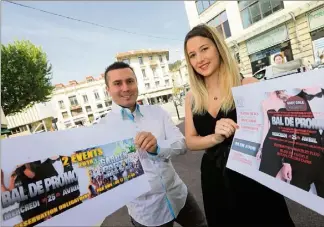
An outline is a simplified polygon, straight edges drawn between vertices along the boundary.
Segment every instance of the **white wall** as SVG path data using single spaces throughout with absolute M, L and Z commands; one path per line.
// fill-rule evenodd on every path
M 189 23 L 190 28 L 192 28 L 196 25 L 200 23 L 199 17 L 195 3 L 195 1 L 184 1 L 185 8 L 186 10 L 187 16 Z
M 13 115 L 6 116 L 6 118 L 8 122 L 8 128 L 14 128 L 20 126 L 21 126 L 35 122 L 50 117 L 56 117 L 55 110 L 52 105 L 51 101 L 48 101 L 50 102 L 36 104 L 29 108 L 28 108 L 21 112 Z
M 62 128 L 65 122 L 69 121 L 73 124 L 73 120 L 83 117 L 88 121 L 88 114 L 92 114 L 95 116 L 100 112 L 109 108 L 105 106 L 106 97 L 104 92 L 106 88 L 105 82 L 103 78 L 99 79 L 99 80 L 83 84 L 78 85 L 74 87 L 70 87 L 59 89 L 61 90 L 56 90 L 53 96 L 52 101 L 56 111 L 58 119 L 58 123 Z M 82 108 L 83 113 L 73 117 L 70 110 L 71 103 L 70 105 L 69 96 L 76 96 L 78 103 Z M 97 90 L 100 97 L 99 101 L 95 99 L 94 91 Z M 60 108 L 59 103 L 60 100 L 63 100 L 65 108 L 63 109 Z M 62 112 L 68 112 L 68 117 L 63 119 Z M 87 103 L 84 102 L 83 95 L 87 95 L 88 99 Z M 91 112 L 86 112 L 86 106 L 91 106 Z M 97 108 L 97 104 L 102 104 L 103 108 Z
M 178 87 L 181 86 L 185 85 L 185 84 L 189 83 L 188 71 L 187 69 L 186 60 L 182 60 L 181 64 L 178 70 L 172 72 L 172 78 L 174 81 L 174 86 Z
M 276 26 L 279 19 L 283 22 L 290 19 L 289 12 L 294 9 L 301 8 L 307 3 L 312 1 L 284 1 L 284 9 L 277 12 L 252 25 L 245 29 L 244 30 L 243 26 L 240 13 L 237 1 L 221 1 L 217 2 L 203 12 L 199 15 L 198 15 L 195 3 L 195 1 L 185 1 L 185 6 L 189 22 L 191 28 L 201 23 L 206 23 L 225 10 L 227 14 L 232 36 L 225 41 L 230 42 L 235 39 L 236 40 L 240 39 L 239 42 L 243 41 L 251 37 L 243 37 L 246 36 L 254 36 L 262 32 L 266 29 Z
M 128 60 L 130 60 L 130 64 L 134 70 L 137 77 L 138 82 L 139 92 L 141 94 L 149 92 L 152 92 L 159 89 L 166 87 L 166 85 L 165 81 L 169 79 L 169 84 L 172 85 L 172 82 L 170 73 L 168 65 L 169 63 L 166 57 L 166 54 L 161 54 L 163 59 L 162 64 L 159 60 L 159 54 L 151 55 L 152 57 L 153 55 L 153 60 L 150 60 L 149 57 L 150 55 L 144 55 L 142 56 L 143 60 L 143 64 L 141 66 L 138 59 L 138 57 L 133 57 Z M 158 78 L 154 78 L 153 71 L 152 71 L 150 63 L 152 61 L 157 63 L 156 68 L 156 72 L 158 76 Z M 142 73 L 142 69 L 145 69 L 147 79 L 145 81 Z M 146 89 L 145 86 L 146 82 L 150 84 L 150 89 Z M 159 87 L 156 87 L 155 82 L 155 81 L 159 81 L 160 82 Z M 165 69 L 165 73 L 163 73 L 162 68 L 163 65 Z

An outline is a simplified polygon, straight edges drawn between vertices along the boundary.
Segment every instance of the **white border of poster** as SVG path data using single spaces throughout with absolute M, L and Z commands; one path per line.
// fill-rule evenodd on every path
M 237 111 L 238 125 L 241 127 L 236 131 L 228 160 L 227 167 L 246 176 L 255 180 L 281 194 L 309 208 L 324 216 L 324 198 L 318 197 L 311 187 L 310 191 L 306 191 L 274 177 L 258 170 L 261 162 L 257 159 L 256 155 L 262 142 L 264 120 L 264 116 L 262 108 L 262 103 L 270 92 L 282 90 L 293 90 L 297 88 L 304 88 L 319 87 L 324 88 L 324 69 L 320 69 L 291 75 L 280 78 L 269 80 L 238 87 L 232 89 Z M 324 104 L 320 107 L 320 111 L 323 116 L 324 110 Z M 238 151 L 242 148 L 249 152 Z M 323 175 L 324 173 L 324 165 L 323 167 Z M 239 141 L 243 141 L 241 144 Z
M 130 143 L 136 133 L 130 130 L 126 133 L 122 135 L 118 135 L 105 125 L 94 125 L 94 126 L 37 134 L 1 140 L 1 169 L 4 170 L 4 180 L 9 179 L 12 169 L 18 165 L 25 163 L 29 163 L 40 160 L 44 160 L 54 156 L 70 156 L 78 151 L 83 151 L 94 147 L 96 152 L 101 149 L 105 152 L 99 152 L 99 155 L 104 154 L 103 158 L 107 157 L 114 156 L 110 145 L 116 143 Z M 151 190 L 146 173 L 141 173 L 135 177 L 113 188 L 101 188 L 104 192 L 76 206 L 46 220 L 38 224 L 41 226 L 92 226 L 102 221 L 108 216 L 131 201 Z M 79 169 L 77 160 L 75 164 L 75 169 Z M 3 217 L 1 214 L 1 223 L 8 225 L 3 221 Z M 18 223 L 12 223 L 10 225 L 20 224 Z M 118 160 L 123 160 L 120 156 Z M 134 154 L 138 154 L 137 150 Z M 86 172 L 82 170 L 79 172 Z

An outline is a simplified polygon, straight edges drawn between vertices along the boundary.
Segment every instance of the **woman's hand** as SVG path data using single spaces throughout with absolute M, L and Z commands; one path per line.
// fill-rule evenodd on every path
M 231 137 L 239 127 L 238 126 L 232 119 L 226 118 L 222 118 L 216 122 L 215 130 L 215 134 L 214 139 L 219 142 L 219 143 L 223 141 L 227 138 Z

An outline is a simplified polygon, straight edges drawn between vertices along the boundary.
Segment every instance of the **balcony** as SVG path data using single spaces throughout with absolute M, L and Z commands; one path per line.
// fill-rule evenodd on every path
M 77 104 L 73 104 L 75 105 L 71 105 L 70 108 L 71 112 L 73 110 L 81 109 L 80 108 L 82 109 L 81 105 Z
M 75 117 L 83 114 L 83 112 L 82 108 L 80 109 L 71 110 L 71 113 L 72 117 Z

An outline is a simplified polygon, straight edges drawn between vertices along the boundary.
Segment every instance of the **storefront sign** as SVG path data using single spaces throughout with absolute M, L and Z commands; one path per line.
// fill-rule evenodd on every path
M 309 14 L 308 17 L 310 30 L 312 31 L 319 28 L 324 27 L 324 7 L 321 8 Z
M 287 40 L 288 38 L 288 33 L 286 25 L 281 25 L 283 26 L 278 27 L 267 32 L 255 38 L 251 39 L 247 41 L 247 45 L 248 53 L 251 54 L 259 51 L 273 46 L 283 42 Z

